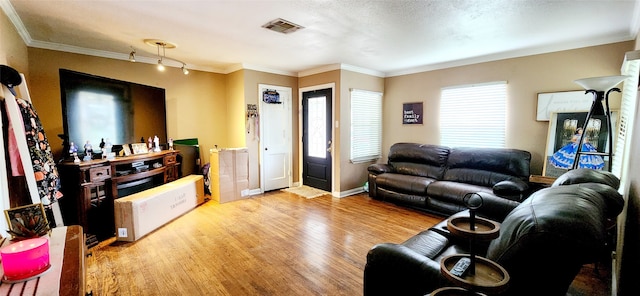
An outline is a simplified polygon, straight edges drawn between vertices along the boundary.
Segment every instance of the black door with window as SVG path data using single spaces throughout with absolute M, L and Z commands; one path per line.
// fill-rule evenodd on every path
M 317 90 L 303 93 L 302 97 L 303 117 L 303 135 L 302 139 L 303 145 L 303 184 L 316 188 L 331 192 L 332 188 L 332 123 L 332 88 Z

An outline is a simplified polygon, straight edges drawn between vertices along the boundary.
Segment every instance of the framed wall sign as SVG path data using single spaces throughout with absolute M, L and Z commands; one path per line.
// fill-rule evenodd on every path
M 403 124 L 423 124 L 423 117 L 422 119 L 423 112 L 423 102 L 417 102 L 413 103 L 403 103 Z
M 585 91 L 564 91 L 566 92 L 543 93 L 538 93 L 537 113 L 536 121 L 549 121 L 551 113 L 556 112 L 556 113 L 565 112 L 588 111 L 592 105 L 593 99 L 593 94 L 589 93 L 585 93 Z

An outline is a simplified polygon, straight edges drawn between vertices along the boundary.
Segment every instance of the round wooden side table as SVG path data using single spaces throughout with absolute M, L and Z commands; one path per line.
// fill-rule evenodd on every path
M 470 241 L 470 254 L 456 254 L 447 256 L 442 259 L 440 263 L 441 271 L 444 277 L 458 287 L 447 287 L 438 289 L 429 294 L 433 296 L 464 295 L 474 295 L 497 294 L 503 292 L 508 286 L 510 277 L 507 271 L 496 262 L 480 256 L 476 256 L 473 250 L 474 240 L 489 241 L 499 237 L 500 224 L 491 220 L 478 217 L 472 212 L 469 216 L 454 216 L 448 219 L 447 226 L 451 234 L 463 238 L 468 238 Z M 471 263 L 466 273 L 461 276 L 454 275 L 451 271 L 456 263 L 461 259 L 466 257 L 470 259 Z

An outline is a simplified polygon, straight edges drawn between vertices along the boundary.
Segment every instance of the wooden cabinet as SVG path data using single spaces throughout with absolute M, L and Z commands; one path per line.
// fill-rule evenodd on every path
M 88 237 L 89 242 L 95 241 L 95 237 L 100 240 L 110 237 L 114 234 L 113 209 L 113 196 L 111 190 L 111 168 L 107 161 L 95 160 L 88 162 L 82 162 L 77 164 L 72 162 L 58 164 L 58 171 L 60 176 L 62 197 L 59 201 L 65 225 L 70 225 L 77 224 L 82 226 Z
M 165 151 L 121 157 L 110 160 L 95 160 L 80 163 L 66 162 L 60 163 L 58 167 L 61 183 L 61 190 L 64 195 L 60 202 L 61 209 L 65 225 L 77 224 L 82 226 L 87 234 L 87 244 L 115 236 L 114 207 L 114 199 L 138 192 L 176 180 L 178 176 L 177 150 L 167 150 Z

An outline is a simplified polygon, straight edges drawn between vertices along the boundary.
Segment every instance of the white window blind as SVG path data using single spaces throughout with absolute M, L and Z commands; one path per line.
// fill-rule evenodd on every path
M 506 113 L 506 97 L 507 93 L 506 82 L 502 81 L 483 84 L 444 88 L 441 91 L 440 122 L 440 144 L 452 147 L 484 147 L 501 148 L 505 147 Z
M 351 137 L 350 160 L 355 163 L 373 160 L 381 157 L 382 127 L 382 93 L 355 89 L 350 89 L 351 103 Z
M 622 72 L 623 75 L 629 75 L 630 77 L 625 80 L 623 87 L 620 111 L 620 118 L 617 136 L 614 145 L 614 150 L 612 162 L 612 172 L 623 181 L 622 175 L 625 173 L 623 169 L 625 166 L 626 158 L 628 158 L 628 153 L 624 153 L 629 150 L 630 142 L 626 141 L 627 135 L 631 135 L 631 129 L 634 125 L 635 114 L 636 110 L 636 98 L 638 95 L 638 76 L 640 73 L 640 60 L 634 60 L 625 62 Z

